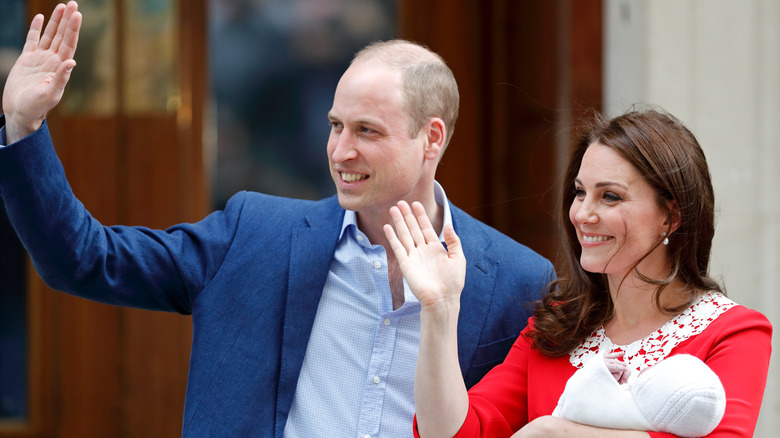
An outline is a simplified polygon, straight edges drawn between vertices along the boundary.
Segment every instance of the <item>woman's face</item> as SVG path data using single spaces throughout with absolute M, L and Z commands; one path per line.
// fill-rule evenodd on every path
M 585 152 L 574 185 L 575 197 L 570 208 L 569 217 L 576 231 L 582 250 L 580 261 L 582 268 L 589 272 L 623 276 L 646 254 L 665 238 L 662 234 L 668 227 L 666 213 L 657 205 L 655 192 L 631 164 L 614 150 L 595 142 Z M 639 271 L 648 276 L 666 276 L 669 264 L 665 245 L 659 245 L 639 266 Z

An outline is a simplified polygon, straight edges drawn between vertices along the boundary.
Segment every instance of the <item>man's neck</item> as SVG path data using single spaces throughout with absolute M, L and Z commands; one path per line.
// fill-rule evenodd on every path
M 391 219 L 388 207 L 386 212 L 356 212 L 356 218 L 358 227 L 367 237 L 372 244 L 378 244 L 384 246 L 389 257 L 392 255 L 388 240 L 386 239 L 383 228 L 385 224 L 394 225 Z M 423 204 L 437 235 L 440 235 L 443 227 L 444 219 L 444 208 L 437 204 L 433 196 Z
M 387 259 L 389 282 L 394 310 L 400 308 L 404 303 L 403 277 L 394 254 L 384 233 L 384 225 L 387 224 L 393 225 L 388 209 L 384 214 L 371 215 L 365 212 L 361 213 L 357 211 L 356 216 L 358 227 L 367 237 L 372 244 L 377 245 L 382 245 L 385 250 Z M 443 227 L 444 217 L 444 207 L 438 205 L 432 196 L 427 205 L 423 204 L 437 235 L 440 235 Z

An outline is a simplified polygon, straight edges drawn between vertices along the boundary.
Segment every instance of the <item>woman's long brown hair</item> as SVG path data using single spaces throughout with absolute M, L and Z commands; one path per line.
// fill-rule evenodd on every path
M 633 165 L 655 191 L 657 204 L 667 215 L 670 223 L 679 220 L 679 227 L 669 238 L 667 249 L 671 261 L 669 273 L 665 278 L 651 278 L 638 271 L 638 265 L 649 253 L 636 262 L 632 270 L 644 281 L 656 285 L 654 296 L 656 306 L 663 312 L 678 313 L 690 305 L 700 291 L 722 290 L 716 281 L 709 277 L 708 270 L 714 227 L 714 197 L 709 170 L 704 154 L 694 135 L 678 120 L 669 114 L 654 110 L 630 112 L 607 121 L 598 118 L 582 136 L 572 150 L 564 177 L 559 216 L 563 244 L 561 261 L 557 264 L 558 279 L 549 285 L 541 303 L 535 310 L 535 328 L 529 334 L 536 348 L 550 356 L 560 356 L 568 353 L 612 317 L 613 304 L 609 291 L 606 275 L 584 271 L 580 264 L 581 247 L 576 231 L 569 220 L 568 211 L 574 199 L 574 180 L 578 174 L 583 156 L 588 147 L 595 143 L 612 148 Z M 662 307 L 660 299 L 661 293 L 675 279 L 682 280 L 681 305 L 671 308 Z

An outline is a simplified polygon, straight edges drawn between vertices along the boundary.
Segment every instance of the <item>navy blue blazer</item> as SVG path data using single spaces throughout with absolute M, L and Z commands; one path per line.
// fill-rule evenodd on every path
M 121 226 L 105 227 L 93 219 L 72 193 L 45 126 L 13 146 L 0 149 L 0 189 L 11 221 L 31 256 L 36 270 L 51 287 L 85 298 L 111 304 L 192 314 L 193 341 L 182 431 L 182 436 L 282 436 L 318 305 L 345 213 L 334 196 L 320 201 L 293 200 L 244 191 L 234 196 L 223 210 L 215 212 L 198 223 L 177 225 L 165 230 Z M 539 298 L 542 287 L 553 276 L 550 262 L 451 205 L 453 224 L 462 241 L 468 267 L 458 328 L 459 360 L 467 386 L 472 386 L 491 368 L 502 361 L 532 311 L 529 303 Z

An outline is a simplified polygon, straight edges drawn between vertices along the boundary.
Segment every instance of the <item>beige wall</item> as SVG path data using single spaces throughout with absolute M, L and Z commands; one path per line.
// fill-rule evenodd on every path
M 605 111 L 610 115 L 620 114 L 634 102 L 659 105 L 678 117 L 695 133 L 708 157 L 719 210 L 711 272 L 725 283 L 729 296 L 739 303 L 762 311 L 776 327 L 780 327 L 780 160 L 780 2 L 771 0 L 605 0 Z M 778 363 L 773 354 L 767 387 L 756 433 L 757 437 L 775 437 L 780 426 L 780 388 Z M 772 342 L 777 352 L 776 335 Z

